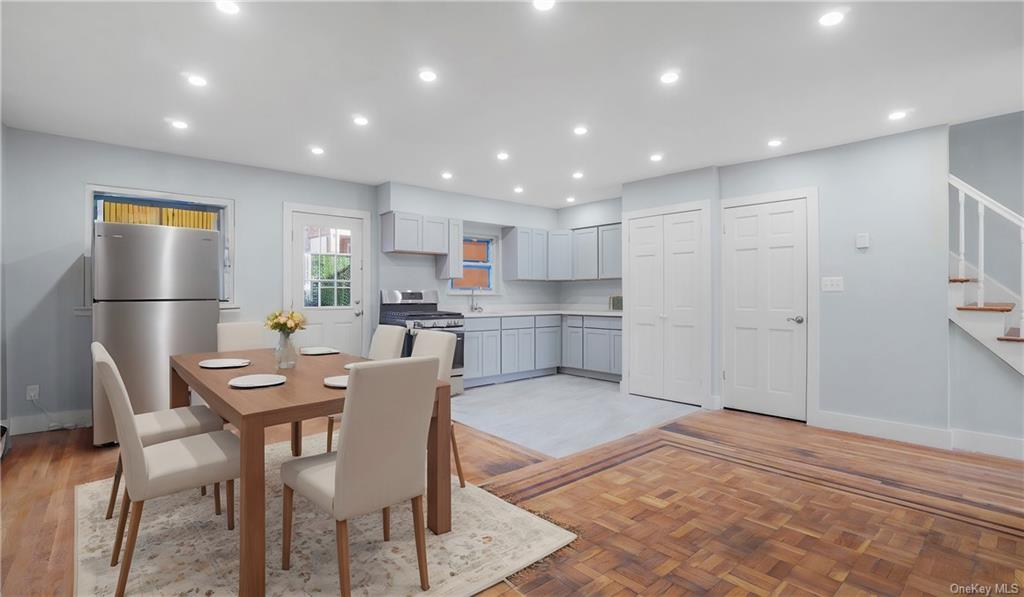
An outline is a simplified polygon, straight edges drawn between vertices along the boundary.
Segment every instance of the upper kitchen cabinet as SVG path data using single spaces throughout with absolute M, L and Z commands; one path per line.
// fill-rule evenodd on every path
M 603 279 L 622 278 L 622 224 L 605 225 L 598 228 L 599 242 L 599 277 Z
M 448 219 L 448 251 L 446 255 L 440 255 L 436 257 L 438 278 L 443 280 L 454 279 L 460 279 L 464 277 L 463 269 L 464 259 L 463 248 L 463 221 L 458 219 Z
M 572 280 L 572 230 L 553 230 L 548 232 L 547 261 L 547 280 Z
M 449 223 L 448 218 L 433 216 L 426 216 L 404 212 L 387 212 L 381 215 L 381 229 L 382 251 L 388 253 L 396 252 L 444 255 L 448 253 L 449 243 Z
M 598 229 L 595 227 L 572 230 L 573 280 L 584 280 L 597 279 L 599 272 Z
M 502 229 L 502 261 L 503 279 L 508 280 L 547 280 L 548 233 L 544 230 L 529 228 L 516 227 Z

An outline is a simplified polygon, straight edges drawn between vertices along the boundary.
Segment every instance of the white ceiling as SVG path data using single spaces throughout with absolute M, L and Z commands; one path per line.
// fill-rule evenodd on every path
M 580 202 L 618 196 L 623 182 L 709 165 L 734 163 L 1022 109 L 1022 3 L 923 3 L 851 4 L 844 23 L 826 30 L 816 19 L 834 5 L 811 3 L 561 3 L 547 13 L 525 3 L 250 3 L 233 17 L 217 11 L 212 3 L 3 3 L 3 121 L 10 126 L 167 152 L 375 184 L 388 180 L 559 208 L 571 194 Z M 202 73 L 210 82 L 204 89 L 187 86 L 181 72 Z M 662 70 L 680 68 L 683 77 L 672 87 L 658 82 Z M 429 86 L 416 77 L 421 66 L 434 67 L 440 78 Z M 886 114 L 895 109 L 912 109 L 905 121 L 889 122 Z M 355 112 L 369 116 L 371 125 L 357 128 L 350 119 Z M 188 121 L 186 132 L 169 128 L 168 116 Z M 591 133 L 581 138 L 571 133 L 576 123 L 586 123 Z M 786 139 L 781 149 L 766 147 L 771 136 Z M 647 156 L 662 151 L 665 159 L 655 165 Z M 504 163 L 494 158 L 499 149 L 512 154 Z M 309 153 L 313 144 L 326 148 L 322 157 Z M 439 176 L 446 168 L 455 174 L 448 182 Z M 586 173 L 582 180 L 571 179 L 575 169 Z

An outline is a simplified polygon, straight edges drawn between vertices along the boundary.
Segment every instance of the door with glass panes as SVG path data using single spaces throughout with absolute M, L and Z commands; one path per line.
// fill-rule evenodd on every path
M 297 346 L 328 346 L 350 354 L 361 354 L 363 343 L 363 325 L 364 307 L 362 303 L 363 263 L 362 246 L 363 220 L 329 215 L 298 212 L 292 212 L 290 304 L 285 307 L 304 313 L 307 319 L 307 329 L 294 335 Z

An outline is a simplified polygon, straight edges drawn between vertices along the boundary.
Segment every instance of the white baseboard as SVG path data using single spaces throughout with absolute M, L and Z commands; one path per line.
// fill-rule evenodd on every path
M 707 397 L 705 404 L 703 406 L 704 409 L 711 410 L 720 410 L 724 409 L 722 399 L 720 395 L 712 395 Z
M 1019 438 L 962 429 L 951 429 L 953 449 L 971 452 L 977 452 L 1017 459 L 1024 460 L 1024 438 Z
M 831 411 L 808 412 L 808 425 L 838 430 L 924 445 L 949 450 L 952 446 L 949 429 L 931 427 L 859 416 Z
M 11 415 L 10 420 L 10 431 L 12 436 L 71 427 L 88 427 L 92 425 L 92 413 L 91 409 L 52 412 L 48 415 L 41 412 L 29 415 Z

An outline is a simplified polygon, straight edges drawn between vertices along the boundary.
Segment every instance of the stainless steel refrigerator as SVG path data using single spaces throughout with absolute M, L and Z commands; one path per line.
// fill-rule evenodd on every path
M 105 346 L 117 364 L 136 414 L 169 408 L 169 357 L 173 354 L 216 351 L 216 328 L 219 318 L 221 240 L 218 231 L 138 224 L 96 223 L 93 240 L 93 338 Z M 116 441 L 115 428 L 106 396 L 94 374 L 93 387 L 93 444 L 100 445 Z

